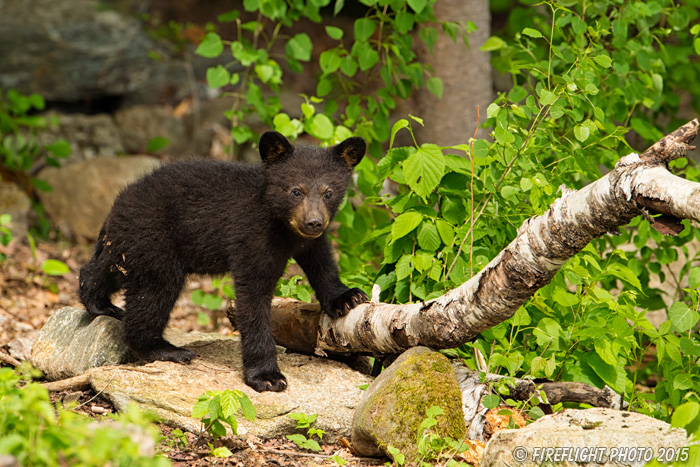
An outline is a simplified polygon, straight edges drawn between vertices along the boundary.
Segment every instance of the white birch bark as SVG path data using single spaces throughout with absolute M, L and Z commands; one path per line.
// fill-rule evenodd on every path
M 612 172 L 578 191 L 563 189 L 563 196 L 555 201 L 547 212 L 524 222 L 514 240 L 482 270 L 465 283 L 436 299 L 426 302 L 404 305 L 369 303 L 358 306 L 343 318 L 332 320 L 323 314 L 317 345 L 318 350 L 337 353 L 360 352 L 375 354 L 395 354 L 414 346 L 423 345 L 437 349 L 455 347 L 471 340 L 485 330 L 511 317 L 524 302 L 550 281 L 565 262 L 580 251 L 593 239 L 627 224 L 636 216 L 647 210 L 679 218 L 700 221 L 700 184 L 677 177 L 668 171 L 667 162 L 685 153 L 698 130 L 698 119 L 690 122 L 656 144 L 641 156 L 632 154 L 622 158 Z

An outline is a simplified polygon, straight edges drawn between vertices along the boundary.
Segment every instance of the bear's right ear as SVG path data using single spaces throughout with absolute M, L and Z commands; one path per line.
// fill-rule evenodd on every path
M 262 161 L 266 164 L 269 165 L 281 160 L 285 157 L 292 154 L 293 148 L 289 141 L 281 133 L 274 131 L 266 131 L 261 137 L 259 143 L 259 150 Z

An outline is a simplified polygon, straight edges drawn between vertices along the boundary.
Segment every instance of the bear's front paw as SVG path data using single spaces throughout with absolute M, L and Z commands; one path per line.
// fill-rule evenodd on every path
M 353 308 L 362 303 L 366 302 L 370 299 L 365 292 L 358 288 L 353 288 L 347 290 L 338 297 L 331 301 L 330 307 L 325 308 L 326 313 L 333 319 L 346 315 Z
M 244 379 L 246 384 L 258 392 L 270 391 L 275 392 L 281 392 L 287 388 L 287 381 L 284 375 L 280 372 L 276 370 L 266 372 L 252 375 L 246 375 Z

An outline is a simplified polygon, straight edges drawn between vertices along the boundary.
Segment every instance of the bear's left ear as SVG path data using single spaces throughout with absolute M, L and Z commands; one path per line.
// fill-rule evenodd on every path
M 366 143 L 361 137 L 352 137 L 345 140 L 332 148 L 333 154 L 340 158 L 351 168 L 355 167 L 360 162 L 364 155 L 366 150 Z
M 274 131 L 266 131 L 261 137 L 259 143 L 259 150 L 262 161 L 268 165 L 280 160 L 284 157 L 292 154 L 293 148 L 289 141 L 281 133 Z

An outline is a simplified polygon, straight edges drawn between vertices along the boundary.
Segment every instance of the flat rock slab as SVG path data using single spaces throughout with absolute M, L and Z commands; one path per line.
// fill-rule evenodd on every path
M 294 411 L 318 415 L 315 427 L 326 431 L 330 441 L 340 437 L 349 438 L 353 414 L 363 392 L 358 386 L 370 383 L 371 378 L 339 362 L 307 355 L 278 353 L 278 362 L 289 383 L 288 389 L 280 393 L 258 393 L 244 384 L 242 377 L 240 340 L 236 337 L 228 337 L 217 334 L 187 333 L 168 328 L 165 338 L 177 346 L 184 346 L 198 353 L 200 357 L 187 364 L 169 362 L 133 363 L 95 367 L 91 360 L 83 371 L 74 373 L 79 366 L 71 363 L 74 358 L 84 362 L 86 353 L 99 353 L 101 343 L 111 346 L 119 345 L 118 338 L 122 324 L 113 318 L 101 317 L 93 319 L 83 310 L 75 308 L 65 308 L 55 312 L 53 325 L 47 324 L 42 331 L 32 356 L 44 355 L 40 368 L 53 368 L 53 374 L 65 378 L 88 371 L 92 388 L 111 401 L 118 410 L 122 411 L 131 403 L 156 414 L 168 425 L 196 432 L 201 429 L 201 422 L 190 417 L 192 408 L 198 397 L 208 390 L 238 389 L 248 395 L 256 408 L 258 418 L 252 423 L 239 416 L 238 435 L 253 434 L 262 438 L 276 438 L 295 431 L 296 421 L 286 416 Z M 74 370 L 60 372 L 60 366 Z M 74 347 L 79 341 L 83 350 Z M 127 353 L 125 360 L 129 359 L 128 350 L 120 344 Z M 77 326 L 71 335 L 70 326 Z

